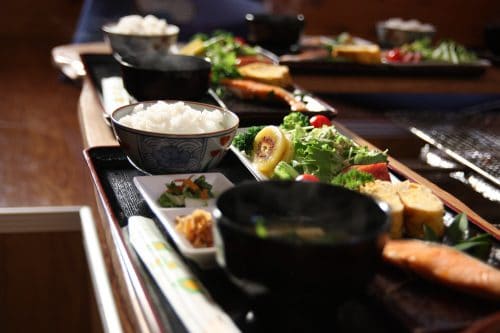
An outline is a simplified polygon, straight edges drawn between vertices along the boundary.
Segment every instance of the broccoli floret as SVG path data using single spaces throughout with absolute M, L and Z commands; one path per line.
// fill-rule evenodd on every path
M 370 182 L 375 180 L 374 176 L 368 173 L 360 171 L 355 169 L 352 169 L 344 173 L 339 174 L 332 179 L 331 182 L 332 185 L 339 185 L 352 190 L 359 190 L 360 187 L 366 183 Z
M 278 179 L 281 180 L 294 180 L 299 174 L 291 165 L 284 161 L 280 161 L 275 167 L 273 176 Z
M 309 120 L 307 116 L 300 112 L 291 112 L 283 118 L 283 122 L 282 122 L 281 126 L 283 129 L 292 130 L 296 128 L 298 126 L 300 127 L 309 126 Z
M 248 128 L 247 127 L 246 131 L 240 133 L 236 135 L 232 142 L 232 143 L 235 147 L 241 151 L 245 152 L 246 154 L 250 155 L 253 149 L 253 144 L 255 137 L 257 134 L 264 126 L 253 126 Z

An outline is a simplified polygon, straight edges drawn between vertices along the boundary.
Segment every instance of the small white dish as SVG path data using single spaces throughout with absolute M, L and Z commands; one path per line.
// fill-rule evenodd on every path
M 153 212 L 158 218 L 176 245 L 181 254 L 197 263 L 200 267 L 205 268 L 212 267 L 215 263 L 215 247 L 197 248 L 193 247 L 187 239 L 180 233 L 176 229 L 175 217 L 192 213 L 196 208 L 200 208 L 212 213 L 215 206 L 215 198 L 208 200 L 207 203 L 200 201 L 198 206 L 194 201 L 191 207 L 175 208 L 163 208 L 158 203 L 158 199 L 166 189 L 166 185 L 174 180 L 185 179 L 191 176 L 193 180 L 202 175 L 205 176 L 207 182 L 213 186 L 212 191 L 216 197 L 234 185 L 221 173 L 192 173 L 188 174 L 181 174 L 146 176 L 140 176 L 134 177 L 133 182 Z

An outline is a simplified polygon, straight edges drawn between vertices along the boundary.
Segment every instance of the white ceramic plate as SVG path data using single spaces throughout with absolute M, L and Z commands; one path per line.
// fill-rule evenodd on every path
M 258 181 L 261 181 L 268 180 L 268 177 L 261 173 L 253 164 L 248 156 L 237 148 L 232 145 L 231 144 L 230 148 L 235 154 L 242 163 Z
M 175 229 L 175 217 L 189 214 L 197 208 L 201 208 L 211 213 L 215 206 L 215 198 L 211 199 L 206 202 L 198 201 L 191 201 L 190 207 L 180 208 L 163 208 L 158 203 L 158 199 L 162 193 L 166 190 L 166 184 L 170 184 L 171 181 L 179 179 L 185 179 L 191 176 L 195 179 L 200 176 L 204 175 L 208 183 L 213 185 L 212 191 L 216 197 L 226 190 L 235 185 L 220 173 L 192 173 L 188 174 L 182 174 L 143 176 L 134 177 L 134 183 L 145 200 L 151 209 L 158 218 L 174 242 L 181 253 L 186 257 L 196 262 L 200 267 L 207 268 L 215 264 L 215 247 L 197 248 L 193 247 L 187 239 Z
M 257 180 L 262 181 L 269 180 L 269 177 L 268 177 L 260 172 L 253 164 L 248 156 L 237 148 L 232 145 L 231 144 L 230 148 L 238 158 Z M 390 171 L 389 170 L 389 174 L 392 182 L 400 182 L 401 180 L 395 175 Z

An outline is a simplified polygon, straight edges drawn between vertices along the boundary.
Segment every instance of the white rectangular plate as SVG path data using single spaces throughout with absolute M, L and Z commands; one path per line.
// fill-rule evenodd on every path
M 189 207 L 181 208 L 163 208 L 158 203 L 158 199 L 166 189 L 166 185 L 174 180 L 181 179 L 185 179 L 191 176 L 194 179 L 204 174 L 207 182 L 213 186 L 212 191 L 216 197 L 226 190 L 235 185 L 220 173 L 192 173 L 188 174 L 180 174 L 147 176 L 138 176 L 133 179 L 135 185 L 151 209 L 158 218 L 175 243 L 181 254 L 199 264 L 200 267 L 207 268 L 213 266 L 215 262 L 215 247 L 197 248 L 193 247 L 187 239 L 175 229 L 175 217 L 189 214 L 197 208 L 201 208 L 211 213 L 215 207 L 215 198 L 209 200 L 205 203 L 200 200 L 199 205 L 195 203 Z

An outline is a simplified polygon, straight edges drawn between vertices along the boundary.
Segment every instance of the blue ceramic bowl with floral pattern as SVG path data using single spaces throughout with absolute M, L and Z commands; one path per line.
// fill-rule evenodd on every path
M 159 133 L 136 129 L 122 124 L 119 120 L 127 115 L 131 114 L 135 107 L 140 104 L 145 108 L 159 101 L 148 101 L 127 105 L 114 111 L 111 118 L 114 133 L 122 148 L 135 167 L 146 173 L 155 174 L 202 172 L 209 170 L 217 166 L 227 152 L 236 133 L 239 123 L 239 119 L 237 115 L 226 109 L 207 104 L 191 102 L 182 102 L 186 105 L 200 112 L 204 110 L 212 111 L 217 109 L 222 112 L 223 117 L 222 122 L 223 130 L 195 134 Z M 175 103 L 179 101 L 163 101 L 167 103 Z
M 180 28 L 174 25 L 169 25 L 167 33 L 158 35 L 150 35 L 128 34 L 114 32 L 113 28 L 117 23 L 111 23 L 103 26 L 102 29 L 105 39 L 110 46 L 113 52 L 123 58 L 125 58 L 131 61 L 137 61 L 156 57 L 159 55 L 165 55 L 173 53 L 177 42 L 179 32 Z

